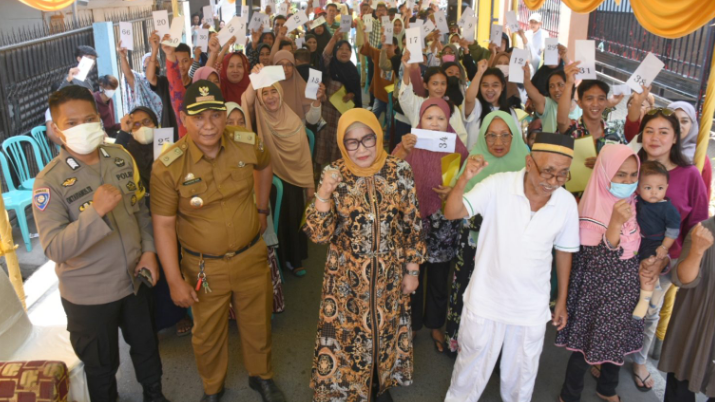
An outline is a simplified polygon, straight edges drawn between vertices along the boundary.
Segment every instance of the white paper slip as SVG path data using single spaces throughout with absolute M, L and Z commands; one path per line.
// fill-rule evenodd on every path
M 419 63 L 423 62 L 421 28 L 419 27 L 413 27 L 406 30 L 405 29 L 406 45 L 410 53 L 410 58 L 407 64 Z
M 576 40 L 575 43 L 576 48 L 575 51 L 575 61 L 580 61 L 579 68 L 579 72 L 575 76 L 576 80 L 591 79 L 597 79 L 595 67 L 595 41 L 591 40 Z
M 544 63 L 546 65 L 559 65 L 558 44 L 558 38 L 545 38 L 545 42 Z
M 215 26 L 214 18 L 214 14 L 213 7 L 210 5 L 206 6 L 204 6 L 203 9 L 204 21 L 211 26 Z
M 298 27 L 302 26 L 308 22 L 308 18 L 304 11 L 300 10 L 287 19 L 285 25 L 287 28 L 287 32 L 291 32 L 298 28 Z
M 246 18 L 246 21 L 248 18 L 249 10 L 249 6 L 245 5 L 243 6 L 241 6 L 241 16 Z
M 282 3 L 277 7 L 278 11 L 278 14 L 284 16 L 286 16 L 288 13 L 289 9 L 289 5 L 284 3 Z
M 660 60 L 652 53 L 648 53 L 648 54 L 626 83 L 634 91 L 638 93 L 642 92 L 642 86 L 649 87 L 653 81 L 664 67 L 664 63 Z
M 131 22 L 119 22 L 120 39 L 123 47 L 129 50 L 133 51 L 134 49 L 133 45 L 134 41 L 133 36 L 133 26 Z
M 430 4 L 430 0 L 422 0 L 421 7 L 420 5 L 420 10 L 425 10 L 429 8 Z
M 73 77 L 76 79 L 84 82 L 88 74 L 92 68 L 95 62 L 96 61 L 92 59 L 85 56 L 81 58 L 81 59 L 77 67 L 80 71 Z
M 320 6 L 320 0 L 313 0 L 313 8 L 319 8 Z
M 245 44 L 246 38 L 246 26 L 245 22 L 242 17 L 234 16 L 229 23 L 225 25 L 223 29 L 218 33 L 217 37 L 221 46 L 224 46 L 232 37 L 236 37 L 236 43 L 241 44 Z
M 495 24 L 491 26 L 490 37 L 490 43 L 493 43 L 500 47 L 502 40 L 503 26 L 498 24 Z
M 340 31 L 343 33 L 349 33 L 352 27 L 352 19 L 351 17 L 347 15 L 343 15 L 341 18 L 340 25 Z
M 616 85 L 612 86 L 612 95 L 616 96 L 619 95 L 629 96 L 631 93 L 631 87 L 626 84 L 619 84 L 621 85 Z
M 514 48 L 511 55 L 509 67 L 509 76 L 508 78 L 509 82 L 523 84 L 524 74 L 523 68 L 528 59 L 529 52 L 525 49 Z
M 392 22 L 390 22 L 389 24 L 383 25 L 385 38 L 385 43 L 388 44 L 393 45 L 394 26 Z
M 449 28 L 446 17 L 444 11 L 440 10 L 434 14 L 437 29 L 439 29 L 441 34 L 446 34 L 449 32 Z
M 424 25 L 424 21 L 420 19 L 415 20 L 417 21 L 411 22 L 410 21 L 409 26 L 415 28 L 420 28 Z
M 382 16 L 381 19 L 381 25 L 384 26 L 388 24 L 390 24 L 390 20 L 389 16 Z
M 471 43 L 475 41 L 475 27 L 477 23 L 477 17 L 473 16 L 466 18 L 462 28 L 462 36 L 466 41 Z
M 464 28 L 464 25 L 467 19 L 467 18 L 474 17 L 475 15 L 474 10 L 470 7 L 468 6 L 463 12 L 458 22 L 458 26 Z
M 305 38 L 301 37 L 299 37 L 295 39 L 296 48 L 298 49 L 303 48 L 303 47 L 305 43 Z
M 517 33 L 520 29 L 520 28 L 517 17 L 516 11 L 510 11 L 506 13 L 506 24 L 509 29 L 512 33 Z
M 169 23 L 168 14 L 167 10 L 161 10 L 159 11 L 154 11 L 152 12 L 154 27 L 158 32 L 159 37 L 163 39 L 164 36 L 170 32 L 170 28 Z
M 379 0 L 372 0 L 371 4 L 371 8 L 374 10 L 376 10 L 379 2 Z
M 184 22 L 182 18 L 178 17 L 173 19 L 171 25 L 170 34 L 169 32 L 170 38 L 162 42 L 162 44 L 173 47 L 177 47 L 181 43 L 183 30 L 184 26 Z
M 305 95 L 306 98 L 314 100 L 317 100 L 317 94 L 320 85 L 322 81 L 322 72 L 311 68 L 309 70 L 309 78 L 306 84 Z
M 202 52 L 204 52 L 208 53 L 208 45 L 209 37 L 210 33 L 208 29 L 198 29 L 196 32 L 196 40 L 194 44 L 195 47 L 201 47 Z
M 249 75 L 249 78 L 253 86 L 256 90 L 269 86 L 275 83 L 280 81 L 285 80 L 285 75 L 284 70 L 282 66 L 266 66 L 261 69 L 260 73 L 256 74 L 254 73 Z
M 267 14 L 262 13 L 254 13 L 251 18 L 248 28 L 252 31 L 257 31 L 261 29 L 261 25 L 264 25 L 264 20 L 265 22 L 268 18 Z
M 261 10 L 266 11 L 269 6 L 272 8 L 274 3 L 273 2 L 272 0 L 261 0 Z
M 325 23 L 326 23 L 326 19 L 322 16 L 321 16 L 316 19 L 313 20 L 310 24 L 311 29 L 314 29 L 319 26 Z
M 414 148 L 422 149 L 434 152 L 454 153 L 455 151 L 457 134 L 453 133 L 448 133 L 414 128 L 410 131 L 418 138 Z
M 363 16 L 364 27 L 364 32 L 368 33 L 372 32 L 373 22 L 373 17 L 369 14 L 367 14 Z
M 425 38 L 436 29 L 435 25 L 432 21 L 428 19 L 426 23 L 421 27 L 422 37 Z
M 167 144 L 173 144 L 174 128 L 155 128 L 154 131 L 153 150 L 154 160 L 158 159 L 162 152 L 162 148 Z

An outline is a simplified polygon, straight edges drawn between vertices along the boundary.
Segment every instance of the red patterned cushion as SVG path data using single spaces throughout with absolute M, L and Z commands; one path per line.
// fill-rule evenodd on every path
M 69 383 L 69 373 L 65 363 L 58 361 L 29 361 L 27 362 L 0 362 L 0 402 L 66 402 L 68 397 Z

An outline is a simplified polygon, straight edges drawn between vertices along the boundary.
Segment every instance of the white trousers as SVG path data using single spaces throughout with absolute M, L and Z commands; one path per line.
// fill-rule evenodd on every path
M 501 350 L 502 354 L 500 368 L 501 373 L 500 384 L 501 397 L 504 402 L 527 402 L 531 400 L 538 368 L 539 360 L 543 347 L 546 325 L 532 326 L 507 325 L 479 317 L 465 307 L 462 314 L 459 332 L 459 350 L 445 402 L 475 402 L 479 400 L 490 378 Z

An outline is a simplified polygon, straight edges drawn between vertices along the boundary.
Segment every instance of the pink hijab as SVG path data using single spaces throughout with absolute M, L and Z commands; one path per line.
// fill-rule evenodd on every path
M 214 68 L 206 66 L 205 66 L 196 70 L 193 77 L 192 83 L 195 83 L 200 80 L 208 80 L 208 78 L 212 73 L 217 75 L 216 76 L 220 79 L 220 74 Z
M 441 158 L 451 154 L 444 152 L 433 152 L 414 148 L 405 159 L 411 166 L 413 172 L 421 218 L 426 219 L 440 209 L 442 204 L 438 194 L 433 189 L 443 184 L 441 165 Z M 429 107 L 435 106 L 440 108 L 445 114 L 448 121 L 453 111 L 447 102 L 440 98 L 430 98 L 425 100 L 420 109 L 420 118 Z M 465 161 L 469 154 L 468 151 L 457 135 L 455 152 L 461 154 L 461 164 Z M 454 129 L 448 124 L 446 132 L 455 133 Z M 400 142 L 393 153 L 393 155 L 402 144 Z M 420 123 L 416 128 L 422 128 Z
M 618 144 L 609 144 L 604 146 L 599 154 L 594 167 L 592 176 L 587 185 L 579 204 L 580 228 L 580 238 L 582 246 L 596 246 L 601 243 L 610 221 L 614 204 L 620 200 L 611 194 L 609 190 L 611 181 L 625 161 L 631 156 L 635 156 L 640 170 L 640 162 L 635 152 L 628 145 Z M 639 227 L 636 220 L 635 193 L 627 199 L 632 209 L 632 217 L 623 225 L 620 240 L 620 247 L 624 251 L 620 258 L 624 260 L 632 258 L 638 250 L 641 239 Z

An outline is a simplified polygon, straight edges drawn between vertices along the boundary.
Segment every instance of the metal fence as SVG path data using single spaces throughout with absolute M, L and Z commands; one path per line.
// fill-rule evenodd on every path
M 546 0 L 542 6 L 538 11 L 542 17 L 542 26 L 541 28 L 548 32 L 550 37 L 554 38 L 559 37 L 559 25 L 561 0 Z M 521 1 L 519 3 L 518 14 L 518 18 L 521 28 L 525 31 L 529 29 L 529 16 L 534 13 Z
M 654 86 L 660 95 L 672 99 L 682 99 L 700 103 L 710 68 L 715 30 L 709 23 L 689 35 L 676 39 L 667 39 L 648 32 L 636 19 L 631 7 L 630 0 L 622 0 L 619 5 L 613 0 L 606 0 L 594 11 L 589 16 L 588 38 L 597 41 L 597 62 L 611 71 L 604 71 L 627 79 L 649 52 L 654 54 L 665 63 L 664 71 L 655 79 Z

